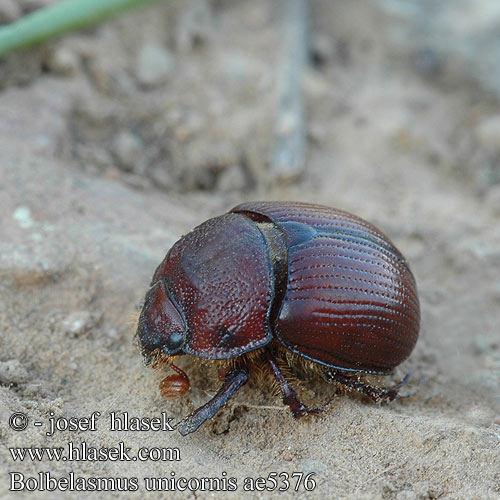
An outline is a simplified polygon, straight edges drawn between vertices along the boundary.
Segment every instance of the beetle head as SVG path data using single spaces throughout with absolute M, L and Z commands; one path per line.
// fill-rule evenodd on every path
M 148 364 L 162 354 L 168 356 L 181 355 L 186 337 L 186 328 L 184 319 L 173 301 L 166 286 L 164 281 L 160 279 L 151 287 L 146 296 L 145 303 L 142 309 L 136 334 L 136 340 Z

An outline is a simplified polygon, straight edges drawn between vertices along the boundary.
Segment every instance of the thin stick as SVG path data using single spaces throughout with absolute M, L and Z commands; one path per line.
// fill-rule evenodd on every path
M 82 28 L 101 21 L 124 10 L 154 2 L 159 0 L 64 0 L 37 10 L 8 25 L 0 27 L 0 56 L 19 49 L 31 46 L 66 32 Z
M 283 48 L 284 52 L 279 82 L 279 104 L 275 135 L 275 144 L 271 161 L 271 174 L 274 179 L 293 180 L 299 177 L 303 173 L 305 166 L 306 137 L 305 114 L 302 87 L 302 79 L 308 58 L 309 25 L 307 0 L 281 0 L 281 8 L 283 23 Z

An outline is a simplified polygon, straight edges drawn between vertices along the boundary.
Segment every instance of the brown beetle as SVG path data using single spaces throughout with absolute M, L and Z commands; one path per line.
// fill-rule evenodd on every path
M 363 219 L 342 211 L 318 205 L 289 202 L 255 202 L 241 204 L 226 214 L 206 221 L 175 243 L 155 272 L 140 317 L 136 337 L 147 362 L 158 360 L 168 363 L 177 373 L 162 381 L 160 387 L 165 396 L 181 395 L 187 391 L 189 384 L 186 374 L 172 363 L 176 356 L 187 354 L 212 360 L 226 360 L 225 382 L 213 399 L 184 419 L 177 428 L 184 435 L 194 431 L 221 408 L 248 380 L 250 368 L 256 363 L 267 365 L 281 390 L 283 400 L 295 417 L 322 411 L 309 409 L 299 400 L 280 369 L 280 365 L 302 361 L 302 365 L 320 368 L 325 378 L 364 393 L 375 401 L 394 400 L 403 381 L 393 388 L 381 388 L 369 385 L 357 377 L 359 373 L 388 374 L 411 354 L 418 337 L 420 312 L 415 280 L 403 256 L 383 233 Z

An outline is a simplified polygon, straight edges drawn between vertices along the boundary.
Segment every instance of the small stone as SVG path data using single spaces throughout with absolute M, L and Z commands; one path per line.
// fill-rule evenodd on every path
M 418 499 L 417 494 L 413 492 L 408 490 L 404 490 L 399 492 L 398 492 L 396 496 L 396 500 L 416 500 Z
M 29 229 L 33 227 L 35 223 L 32 217 L 30 208 L 26 206 L 19 206 L 14 210 L 13 217 L 19 224 L 21 228 L 25 229 Z
M 174 38 L 176 47 L 179 52 L 186 52 L 201 44 L 205 43 L 211 39 L 215 31 L 215 27 L 211 5 L 208 0 L 190 0 L 185 2 L 185 6 L 182 14 L 179 18 L 176 24 L 176 31 Z
M 76 53 L 62 44 L 61 46 L 56 47 L 46 60 L 46 65 L 49 70 L 57 74 L 64 76 L 72 76 L 76 74 L 79 68 L 79 58 Z
M 479 142 L 486 150 L 489 154 L 496 155 L 500 154 L 500 115 L 495 115 L 486 118 L 477 125 L 476 130 L 476 135 Z
M 114 328 L 112 328 L 107 331 L 107 335 L 110 339 L 114 340 L 118 338 L 118 333 L 116 329 Z
M 146 88 L 153 88 L 165 82 L 172 70 L 174 63 L 173 58 L 167 49 L 158 44 L 150 43 L 146 43 L 142 47 L 139 53 L 136 71 L 136 76 L 140 85 Z
M 441 72 L 442 68 L 442 63 L 438 55 L 432 48 L 428 47 L 418 48 L 411 56 L 410 59 L 413 66 L 418 73 L 425 77 L 432 77 L 437 75 Z
M 0 0 L 0 24 L 7 24 L 12 22 L 18 18 L 21 17 L 22 13 L 21 9 L 18 3 L 13 0 Z
M 313 473 L 318 473 L 322 472 L 325 468 L 325 464 L 323 462 L 316 460 L 311 459 L 307 459 L 302 462 L 301 468 L 303 472 L 307 474 L 310 473 L 315 472 Z
M 486 195 L 486 204 L 493 212 L 496 216 L 500 216 L 500 185 L 496 185 L 491 187 L 488 191 Z
M 185 113 L 173 129 L 174 136 L 177 141 L 181 142 L 185 142 L 191 139 L 195 135 L 202 130 L 205 124 L 205 120 L 201 114 L 195 111 L 190 111 Z
M 312 142 L 316 144 L 321 144 L 325 142 L 327 136 L 327 132 L 324 126 L 318 123 L 312 122 L 308 124 L 307 133 L 307 138 Z
M 223 56 L 221 63 L 221 68 L 228 79 L 237 84 L 242 85 L 249 81 L 255 84 L 255 74 L 259 72 L 260 67 L 256 66 L 255 62 L 249 59 L 246 54 L 234 53 L 230 53 Z
M 149 175 L 153 182 L 156 187 L 162 189 L 174 189 L 179 187 L 179 182 L 171 172 L 167 164 L 160 164 L 155 166 L 149 171 Z
M 245 189 L 247 186 L 247 178 L 243 169 L 240 165 L 233 165 L 225 168 L 220 174 L 218 178 L 218 188 L 223 191 L 237 191 Z
M 492 294 L 493 299 L 499 303 L 500 303 L 500 283 L 496 283 L 493 287 Z
M 313 63 L 318 66 L 323 66 L 332 61 L 335 56 L 336 52 L 335 44 L 331 37 L 327 34 L 322 32 L 317 32 L 313 37 L 311 43 L 311 55 Z
M 65 332 L 69 334 L 75 335 L 79 335 L 83 333 L 92 327 L 93 323 L 92 314 L 88 311 L 77 311 L 72 313 L 67 317 L 63 321 L 62 325 Z
M 303 83 L 304 89 L 308 96 L 314 99 L 330 99 L 331 89 L 330 82 L 320 73 L 311 71 L 307 71 L 304 76 Z
M 428 481 L 417 481 L 412 482 L 410 489 L 405 489 L 399 492 L 395 497 L 397 500 L 424 499 L 433 499 L 440 498 L 443 494 L 440 484 L 439 486 Z M 384 494 L 384 499 L 386 496 Z M 391 494 L 391 499 L 393 496 Z
M 40 382 L 30 382 L 26 384 L 23 390 L 23 397 L 33 399 L 38 398 L 44 397 L 47 388 Z
M 468 408 L 465 414 L 465 419 L 470 422 L 476 425 L 483 426 L 487 426 L 491 424 L 494 420 L 495 416 L 493 411 L 488 408 L 475 405 L 470 408 Z
M 12 359 L 4 362 L 0 362 L 0 383 L 7 384 L 17 384 L 26 381 L 28 378 L 28 374 L 27 370 L 23 367 L 20 361 L 16 359 Z
M 119 165 L 123 170 L 130 171 L 137 170 L 138 165 L 141 163 L 141 159 L 143 155 L 143 142 L 134 134 L 128 130 L 124 130 L 115 137 L 113 148 L 114 153 L 117 158 Z

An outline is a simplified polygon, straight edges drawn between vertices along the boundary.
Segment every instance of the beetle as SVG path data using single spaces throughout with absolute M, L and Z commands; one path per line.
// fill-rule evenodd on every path
M 221 362 L 225 368 L 225 379 L 220 389 L 210 401 L 179 422 L 178 429 L 182 436 L 194 431 L 221 408 L 247 381 L 254 365 L 264 366 L 273 374 L 284 401 L 295 417 L 322 412 L 324 408 L 311 409 L 301 402 L 281 368 L 297 363 L 315 370 L 326 379 L 363 393 L 375 401 L 393 400 L 407 377 L 391 389 L 367 384 L 359 374 L 387 375 L 410 355 L 418 339 L 420 310 L 415 279 L 404 257 L 384 233 L 368 222 L 347 212 L 320 205 L 292 202 L 251 202 L 238 205 L 226 214 L 207 220 L 175 243 L 155 272 L 140 315 L 135 339 L 141 350 L 147 364 L 169 364 L 176 373 L 165 378 L 160 384 L 161 392 L 168 397 L 185 394 L 189 387 L 188 376 L 173 363 L 180 356 L 185 354 Z

